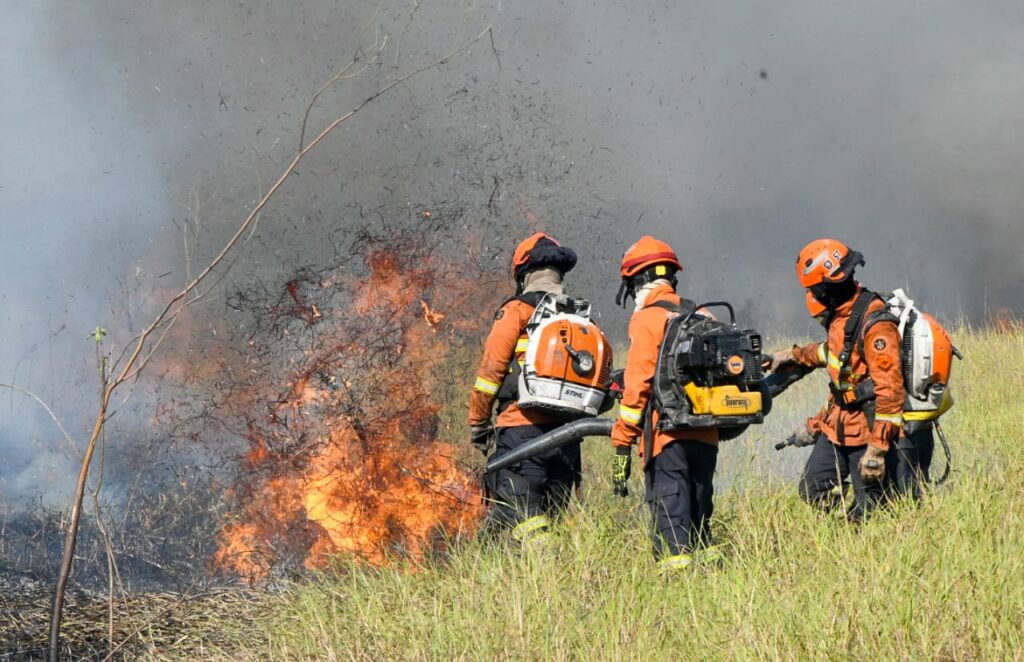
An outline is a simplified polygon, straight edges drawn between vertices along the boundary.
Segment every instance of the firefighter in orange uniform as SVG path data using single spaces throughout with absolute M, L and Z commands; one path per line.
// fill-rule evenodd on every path
M 827 341 L 788 349 L 773 355 L 771 368 L 793 361 L 808 367 L 826 367 L 830 376 L 828 405 L 794 432 L 797 447 L 814 445 L 800 482 L 800 494 L 806 501 L 828 508 L 839 505 L 835 491 L 849 476 L 854 490 L 854 503 L 846 515 L 853 521 L 861 521 L 882 495 L 882 480 L 895 459 L 890 449 L 900 435 L 905 397 L 901 365 L 898 320 L 889 313 L 883 299 L 862 287 L 854 277 L 854 270 L 864 263 L 863 256 L 835 239 L 820 239 L 807 244 L 799 254 L 796 265 L 797 278 L 808 291 L 807 305 L 811 315 L 822 320 L 827 332 Z
M 625 252 L 620 269 L 622 284 L 616 303 L 623 302 L 623 296 L 635 298 L 635 310 L 630 320 L 628 333 L 630 342 L 624 376 L 624 390 L 611 436 L 615 453 L 613 465 L 613 489 L 620 497 L 629 495 L 626 485 L 631 469 L 631 447 L 639 442 L 638 453 L 644 464 L 646 496 L 654 521 L 653 535 L 655 556 L 661 571 L 678 570 L 692 565 L 695 551 L 700 551 L 702 561 L 710 561 L 721 555 L 711 544 L 711 519 L 713 508 L 713 479 L 716 468 L 719 438 L 717 429 L 711 428 L 665 432 L 658 429 L 659 413 L 650 399 L 658 356 L 668 321 L 683 310 L 683 301 L 676 293 L 676 274 L 684 269 L 670 245 L 645 235 Z
M 562 425 L 568 420 L 548 413 L 520 408 L 516 403 L 518 379 L 527 345 L 526 325 L 541 299 L 549 292 L 563 294 L 562 277 L 576 265 L 576 253 L 544 233 L 536 233 L 519 244 L 514 252 L 511 269 L 517 287 L 515 296 L 507 300 L 496 313 L 470 398 L 469 419 L 471 444 L 486 455 L 496 446 L 493 457 L 499 457 L 544 433 Z M 495 504 L 488 516 L 487 529 L 511 527 L 513 539 L 526 543 L 545 539 L 551 522 L 548 515 L 563 508 L 581 479 L 580 443 L 574 443 L 543 456 L 529 459 L 500 471 L 489 479 L 488 487 Z M 490 421 L 495 403 L 498 411 L 496 426 Z

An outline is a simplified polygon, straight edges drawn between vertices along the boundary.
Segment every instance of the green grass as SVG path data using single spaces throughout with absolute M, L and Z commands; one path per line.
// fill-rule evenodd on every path
M 728 545 L 726 562 L 663 579 L 655 572 L 648 536 L 648 517 L 639 477 L 633 477 L 632 496 L 622 501 L 610 495 L 608 440 L 592 439 L 585 444 L 585 484 L 582 497 L 562 519 L 551 546 L 536 551 L 474 542 L 461 545 L 448 559 L 414 568 L 399 563 L 384 570 L 345 564 L 337 573 L 293 585 L 282 595 L 249 646 L 221 653 L 230 659 L 446 659 L 450 658 L 605 659 L 1024 659 L 1024 373 L 1024 336 L 961 330 L 955 335 L 968 359 L 955 367 L 957 405 L 944 421 L 955 452 L 953 479 L 933 491 L 922 506 L 902 501 L 859 527 L 813 510 L 796 498 L 795 482 L 807 450 L 774 451 L 771 446 L 824 401 L 824 382 L 809 379 L 781 398 L 767 424 L 721 447 L 714 526 L 717 540 Z M 933 471 L 940 472 L 944 460 L 938 452 Z

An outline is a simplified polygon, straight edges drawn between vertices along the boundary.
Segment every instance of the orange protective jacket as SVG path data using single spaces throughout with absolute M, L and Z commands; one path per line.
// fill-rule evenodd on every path
M 514 363 L 522 366 L 527 345 L 526 326 L 536 307 L 518 299 L 512 299 L 504 304 L 496 314 L 491 330 L 485 342 L 483 355 L 470 399 L 469 424 L 476 425 L 490 420 L 493 406 L 504 378 L 512 374 Z M 536 411 L 520 409 L 517 403 L 513 401 L 498 415 L 496 427 L 507 427 L 542 424 L 556 420 L 551 416 Z
M 639 439 L 643 433 L 645 413 L 649 404 L 658 356 L 668 321 L 678 314 L 652 304 L 663 301 L 679 305 L 681 299 L 668 284 L 659 284 L 649 292 L 642 308 L 632 315 L 629 326 L 630 346 L 625 367 L 623 396 L 619 404 L 619 413 L 612 430 L 612 445 L 622 447 L 629 447 Z M 657 429 L 659 417 L 656 411 L 652 413 L 652 428 L 653 440 L 651 457 L 656 457 L 667 444 L 679 440 L 694 440 L 718 446 L 718 431 L 713 428 L 664 432 Z M 643 444 L 639 444 L 639 454 L 643 457 Z
M 898 436 L 902 420 L 905 393 L 901 368 L 901 343 L 897 325 L 890 320 L 882 319 L 869 326 L 863 336 L 863 342 L 855 342 L 846 370 L 840 375 L 840 355 L 844 345 L 845 327 L 857 299 L 864 290 L 858 286 L 857 295 L 837 309 L 829 322 L 827 342 L 793 347 L 793 355 L 797 362 L 807 367 L 826 367 L 834 387 L 844 394 L 850 393 L 865 379 L 870 377 L 874 383 L 874 425 L 870 423 L 865 411 L 858 409 L 844 409 L 836 403 L 834 394 L 830 394 L 828 405 L 815 417 L 808 421 L 809 429 L 822 432 L 834 444 L 844 446 L 862 446 L 869 443 L 883 449 L 888 449 L 890 443 Z M 879 298 L 874 298 L 863 317 L 885 309 L 885 303 Z

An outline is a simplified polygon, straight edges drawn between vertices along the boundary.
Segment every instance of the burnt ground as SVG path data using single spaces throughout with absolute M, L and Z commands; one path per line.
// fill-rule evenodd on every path
M 70 587 L 66 597 L 62 635 L 62 660 L 131 660 L 173 652 L 174 657 L 186 659 L 208 652 L 211 641 L 220 646 L 231 646 L 231 632 L 243 633 L 274 594 L 237 587 L 208 588 L 189 592 L 144 592 L 118 596 L 111 600 L 102 592 Z M 0 566 L 0 662 L 45 659 L 47 651 L 48 621 L 54 583 Z M 225 623 L 234 629 L 225 630 Z
M 209 559 L 217 536 L 217 500 L 215 492 L 206 486 L 194 484 L 176 491 L 168 487 L 151 493 L 135 492 L 130 501 L 110 502 L 102 507 L 104 526 L 100 527 L 94 514 L 95 503 L 83 515 L 64 611 L 63 660 L 134 659 L 177 640 L 174 650 L 187 649 L 191 634 L 207 615 L 244 600 L 246 593 L 220 587 L 226 580 L 212 569 Z M 0 514 L 0 661 L 42 659 L 46 652 L 49 612 L 67 524 L 66 512 L 37 503 Z

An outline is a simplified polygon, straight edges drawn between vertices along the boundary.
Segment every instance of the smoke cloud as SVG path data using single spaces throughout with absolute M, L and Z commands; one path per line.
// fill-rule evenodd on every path
M 925 308 L 945 318 L 982 316 L 1000 307 L 1022 308 L 1024 186 L 1024 7 L 1018 2 L 847 2 L 621 3 L 479 2 L 329 2 L 142 3 L 114 0 L 70 4 L 48 0 L 9 7 L 0 28 L 7 94 L 0 110 L 0 254 L 5 340 L 0 349 L 0 381 L 22 384 L 53 404 L 71 430 L 82 431 L 96 384 L 94 345 L 86 336 L 99 324 L 124 341 L 145 317 L 147 301 L 175 287 L 217 247 L 297 148 L 302 117 L 312 94 L 359 51 L 358 74 L 325 92 L 310 115 L 310 130 L 353 106 L 385 82 L 440 57 L 493 23 L 493 38 L 393 91 L 345 125 L 316 152 L 269 207 L 229 283 L 273 278 L 344 251 L 347 232 L 358 223 L 422 223 L 422 210 L 441 210 L 430 223 L 458 223 L 444 231 L 477 234 L 501 269 L 515 240 L 535 229 L 549 230 L 581 253 L 571 284 L 601 310 L 610 335 L 623 338 L 626 316 L 613 308 L 618 258 L 635 238 L 649 232 L 670 241 L 684 257 L 683 289 L 693 299 L 732 299 L 752 325 L 801 332 L 810 330 L 791 268 L 799 247 L 819 235 L 839 237 L 868 256 L 862 279 L 874 288 L 907 287 Z M 70 456 L 49 418 L 21 395 L 0 392 L 0 497 L 23 494 L 53 475 L 66 475 Z M 225 314 L 215 293 L 192 329 L 194 344 L 213 342 L 210 319 Z M 125 427 L 149 415 L 141 403 L 120 420 Z

